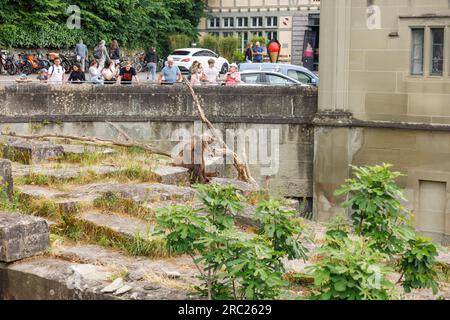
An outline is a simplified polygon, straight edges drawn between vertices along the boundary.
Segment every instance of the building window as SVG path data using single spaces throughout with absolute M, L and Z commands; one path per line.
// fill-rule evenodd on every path
M 254 32 L 250 33 L 252 34 L 252 37 L 263 37 L 263 32 L 261 31 L 257 31 L 259 32 Z
M 249 40 L 249 37 L 248 32 L 238 32 L 238 34 L 237 34 L 240 39 L 241 37 L 241 41 L 243 41 L 246 45 Z
M 209 19 L 209 24 L 210 28 L 219 28 L 220 26 L 220 19 L 218 18 L 213 18 Z
M 267 17 L 266 20 L 266 26 L 269 27 L 277 27 L 278 25 L 278 18 L 276 17 Z
M 208 34 L 215 37 L 219 37 L 220 35 L 220 33 L 218 32 L 209 32 Z
M 423 75 L 424 50 L 424 28 L 413 28 L 412 31 L 412 42 L 411 65 L 411 75 Z
M 262 27 L 263 25 L 263 18 L 261 17 L 252 17 L 252 27 Z
M 436 76 L 442 76 L 443 72 L 444 44 L 444 28 L 431 28 L 431 46 L 432 44 L 431 51 L 431 67 L 430 74 Z
M 223 18 L 223 27 L 226 28 L 230 28 L 234 27 L 234 18 L 230 17 L 226 17 L 228 18 Z
M 233 37 L 234 36 L 234 32 L 223 32 L 223 37 Z
M 270 31 L 271 32 L 267 32 L 267 40 L 270 40 L 268 41 L 275 39 L 277 40 L 278 38 L 278 32 L 274 32 Z
M 237 18 L 237 26 L 240 27 L 248 27 L 248 17 L 241 17 Z

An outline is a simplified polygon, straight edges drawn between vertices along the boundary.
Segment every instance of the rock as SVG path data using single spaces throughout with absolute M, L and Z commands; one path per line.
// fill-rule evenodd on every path
M 63 156 L 63 147 L 44 141 L 40 141 L 13 137 L 8 139 L 6 143 L 4 143 L 3 148 L 3 156 L 8 159 L 12 161 L 17 162 L 24 164 L 33 164 L 47 162 L 53 159 Z
M 123 286 L 114 293 L 114 295 L 119 296 L 117 295 L 121 295 L 128 292 L 134 288 L 128 285 L 125 285 Z
M 12 165 L 11 161 L 5 159 L 1 159 L 0 162 L 0 187 L 4 187 L 7 195 L 10 200 L 12 200 L 13 194 L 13 182 L 12 169 Z
M 207 157 L 205 160 L 205 171 L 208 176 L 214 176 L 218 177 L 223 176 L 225 175 L 225 171 L 226 165 L 223 157 Z
M 158 167 L 152 170 L 152 171 L 156 176 L 159 183 L 171 185 L 189 185 L 190 181 L 189 169 L 182 167 Z
M 244 196 L 248 196 L 250 195 L 257 190 L 254 186 L 248 183 L 234 179 L 220 178 L 214 178 L 211 180 L 211 184 L 227 185 L 231 185 L 235 187 L 237 190 L 241 191 Z
M 139 296 L 140 295 L 136 292 L 135 291 L 132 295 L 131 293 L 130 299 L 137 300 L 138 300 Z
M 124 280 L 121 278 L 119 278 L 115 280 L 109 285 L 100 291 L 103 293 L 111 293 L 115 292 L 124 286 Z
M 161 286 L 153 284 L 146 284 L 148 285 L 144 285 L 143 289 L 147 291 L 152 291 L 161 289 Z
M 145 272 L 141 270 L 136 270 L 129 273 L 128 278 L 133 281 L 138 281 L 142 280 L 145 276 Z
M 170 279 L 178 279 L 183 275 L 177 271 L 171 271 L 165 270 L 163 269 L 162 271 L 164 276 Z
M 49 247 L 49 228 L 47 222 L 43 219 L 35 217 L 14 213 L 0 212 L 0 262 L 12 262 L 45 253 Z

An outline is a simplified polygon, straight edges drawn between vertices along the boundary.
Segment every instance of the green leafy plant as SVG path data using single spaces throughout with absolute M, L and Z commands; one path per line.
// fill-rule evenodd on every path
M 314 285 L 313 287 L 316 292 L 311 298 L 321 300 L 387 300 L 395 298 L 394 285 L 387 279 L 387 275 L 394 270 L 385 265 L 384 261 L 389 257 L 386 254 L 374 249 L 370 240 L 362 237 L 341 237 L 342 234 L 337 237 L 331 236 L 332 241 L 327 242 L 317 251 L 321 259 L 314 265 L 307 268 L 309 274 L 314 277 Z
M 307 249 L 302 244 L 299 238 L 303 231 L 303 229 L 298 225 L 294 224 L 291 220 L 297 214 L 294 211 L 286 209 L 283 203 L 278 200 L 263 201 L 258 205 L 255 217 L 261 222 L 262 226 L 258 232 L 270 240 L 274 249 L 287 255 L 289 259 L 300 259 L 307 260 Z
M 334 194 L 338 196 L 348 195 L 348 200 L 343 203 L 343 207 L 351 209 L 353 226 L 357 235 L 369 238 L 372 244 L 373 249 L 387 254 L 392 258 L 400 259 L 397 269 L 402 275 L 399 281 L 407 293 L 412 289 L 431 288 L 437 294 L 437 285 L 436 281 L 437 275 L 435 271 L 436 265 L 437 247 L 428 240 L 418 237 L 406 212 L 400 204 L 400 200 L 405 200 L 399 186 L 395 183 L 395 179 L 402 175 L 398 172 L 393 172 L 390 165 L 384 164 L 382 166 L 364 167 L 353 167 L 355 178 L 347 180 L 345 185 Z
M 160 229 L 165 233 L 169 249 L 181 254 L 189 254 L 198 268 L 203 285 L 197 288 L 198 292 L 206 296 L 210 299 L 269 299 L 277 297 L 287 282 L 282 279 L 284 268 L 281 259 L 290 252 L 294 256 L 300 253 L 296 250 L 302 247 L 298 241 L 291 239 L 297 229 L 291 226 L 284 219 L 290 215 L 281 217 L 283 210 L 277 207 L 281 203 L 277 202 L 261 207 L 265 210 L 272 210 L 273 217 L 264 221 L 260 234 L 256 236 L 242 233 L 234 224 L 233 216 L 243 210 L 242 202 L 244 198 L 233 186 L 211 185 L 195 185 L 198 192 L 198 198 L 202 205 L 196 209 L 185 206 L 172 206 L 157 211 L 157 222 Z M 269 228 L 265 228 L 265 224 L 275 223 L 281 221 L 282 225 L 273 235 Z
M 220 55 L 227 59 L 228 61 L 232 61 L 233 56 L 237 49 L 240 48 L 241 43 L 240 38 L 236 37 L 222 37 L 220 38 L 219 39 L 219 51 Z
M 431 243 L 429 239 L 417 237 L 416 239 L 409 241 L 409 249 L 404 253 L 400 262 L 400 268 L 402 275 L 400 282 L 402 282 L 405 292 L 409 293 L 413 289 L 428 288 L 432 289 L 433 293 L 437 295 L 438 289 L 438 285 L 436 281 L 437 275 L 435 268 L 437 262 L 436 259 L 438 253 L 435 245 Z
M 400 200 L 406 200 L 403 196 L 402 192 L 399 186 L 395 183 L 395 179 L 403 175 L 398 172 L 394 172 L 390 170 L 390 165 L 385 164 L 381 166 L 365 167 L 353 167 L 355 178 L 347 180 L 345 185 L 340 189 L 335 192 L 335 196 L 349 195 L 349 199 L 341 205 L 345 208 L 350 208 L 352 212 L 351 217 L 357 235 L 368 237 L 373 240 L 374 244 L 378 249 L 391 255 L 400 253 L 404 250 L 404 246 L 406 242 L 414 237 L 414 231 L 406 215 L 406 212 L 400 204 Z

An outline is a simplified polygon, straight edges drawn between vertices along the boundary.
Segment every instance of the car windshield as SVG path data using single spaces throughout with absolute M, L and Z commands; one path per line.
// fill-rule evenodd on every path
M 190 52 L 189 51 L 181 50 L 177 50 L 171 53 L 173 54 L 170 55 L 186 56 L 190 54 Z

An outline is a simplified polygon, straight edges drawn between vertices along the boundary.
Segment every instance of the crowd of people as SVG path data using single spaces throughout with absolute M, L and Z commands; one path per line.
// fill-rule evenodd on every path
M 121 52 L 119 44 L 116 40 L 112 41 L 110 48 L 107 48 L 105 40 L 102 40 L 93 50 L 93 60 L 88 63 L 88 49 L 81 39 L 76 45 L 74 51 L 77 57 L 77 62 L 72 68 L 69 75 L 66 80 L 66 71 L 62 65 L 60 57 L 56 53 L 53 59 L 53 65 L 48 69 L 41 69 L 38 74 L 37 80 L 43 83 L 54 84 L 72 83 L 74 84 L 89 83 L 102 85 L 115 84 L 129 85 L 140 81 L 137 73 L 131 62 L 121 60 Z M 228 72 L 224 75 L 221 74 L 219 69 L 215 66 L 215 60 L 211 58 L 208 62 L 208 67 L 204 67 L 199 61 L 194 61 L 189 73 L 188 78 L 192 85 L 196 86 L 204 84 L 216 84 L 223 83 L 227 85 L 235 85 L 240 83 L 241 79 L 238 67 L 235 63 L 231 64 Z M 144 63 L 148 70 L 147 79 L 149 82 L 162 84 L 171 84 L 183 81 L 183 75 L 178 67 L 174 65 L 174 61 L 170 56 L 166 61 L 164 66 L 159 74 L 157 72 L 159 57 L 154 47 L 150 47 L 145 54 Z M 252 48 L 252 59 L 256 61 L 262 60 L 262 50 L 259 58 L 260 47 L 258 42 L 255 48 Z M 31 81 L 27 77 L 22 77 L 17 80 L 22 82 Z

